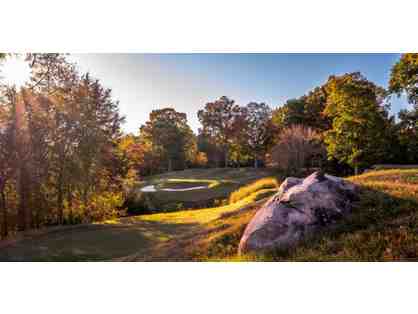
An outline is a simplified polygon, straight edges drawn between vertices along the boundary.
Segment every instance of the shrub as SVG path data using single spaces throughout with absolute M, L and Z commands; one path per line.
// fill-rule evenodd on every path
M 123 204 L 123 192 L 112 192 L 106 191 L 104 192 L 92 194 L 89 198 L 87 206 L 82 202 L 76 201 L 73 203 L 71 208 L 66 204 L 64 212 L 64 224 L 90 223 L 96 221 L 102 221 L 108 219 L 114 218 L 118 215 L 119 211 Z

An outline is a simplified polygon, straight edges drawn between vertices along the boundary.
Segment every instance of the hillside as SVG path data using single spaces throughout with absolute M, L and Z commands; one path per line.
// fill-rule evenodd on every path
M 184 244 L 185 250 L 195 258 L 200 260 L 265 261 L 372 261 L 395 260 L 418 260 L 418 168 L 408 170 L 386 170 L 369 172 L 363 175 L 347 178 L 361 187 L 360 201 L 356 204 L 352 215 L 347 219 L 342 221 L 331 230 L 318 235 L 314 238 L 301 244 L 297 248 L 283 252 L 276 252 L 263 256 L 244 256 L 238 257 L 236 254 L 240 238 L 245 227 L 256 211 L 258 207 L 210 222 L 206 225 L 207 233 L 188 240 L 188 244 Z
M 260 170 L 248 171 L 246 176 L 243 169 L 230 169 L 218 174 L 218 178 L 233 180 L 233 174 L 238 175 L 231 185 L 239 187 L 243 185 L 242 189 L 238 188 L 233 194 L 233 198 L 228 201 L 229 189 L 220 189 L 217 193 L 224 191 L 221 195 L 226 204 L 214 207 L 190 210 L 178 210 L 174 208 L 165 212 L 127 217 L 110 220 L 100 223 L 88 224 L 66 227 L 55 227 L 23 234 L 19 239 L 7 241 L 0 241 L 0 261 L 90 261 L 113 260 L 155 260 L 164 253 L 163 260 L 191 259 L 182 252 L 181 248 L 177 248 L 174 252 L 162 249 L 166 243 L 176 243 L 185 237 L 192 238 L 196 235 L 206 231 L 205 225 L 226 215 L 242 210 L 255 203 L 261 202 L 277 191 L 278 182 L 273 178 L 265 178 L 258 180 L 248 174 L 265 176 L 266 171 Z M 211 180 L 215 180 L 215 170 L 204 170 L 188 171 L 194 177 L 185 177 L 187 171 L 168 174 L 165 178 L 179 178 L 180 173 L 185 180 L 196 180 L 199 175 L 209 181 L 207 174 L 212 174 Z M 210 189 L 201 194 L 209 197 L 213 195 Z M 166 192 L 175 198 L 178 192 Z M 179 197 L 186 197 L 189 193 L 179 193 Z M 252 184 L 245 185 L 245 181 Z
M 0 254 L 0 260 L 63 261 L 85 261 L 104 260 L 127 261 L 177 261 L 181 260 L 214 261 L 372 261 L 395 260 L 418 260 L 418 168 L 407 170 L 389 170 L 375 171 L 347 179 L 361 186 L 360 201 L 356 203 L 353 213 L 349 218 L 339 222 L 333 229 L 322 233 L 291 250 L 284 252 L 275 252 L 262 256 L 237 256 L 237 247 L 245 226 L 257 210 L 276 189 L 265 187 L 269 179 L 261 179 L 235 192 L 235 202 L 218 207 L 134 216 L 112 220 L 96 224 L 82 225 L 67 229 L 62 227 L 46 234 L 27 238 L 2 248 Z

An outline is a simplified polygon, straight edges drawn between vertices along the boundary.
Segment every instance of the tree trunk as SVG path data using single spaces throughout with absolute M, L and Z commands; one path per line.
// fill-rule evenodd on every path
M 68 189 L 67 194 L 67 198 L 69 210 L 69 221 L 72 225 L 73 223 L 73 218 L 72 201 L 72 195 L 71 186 L 69 186 Z
M 29 219 L 28 196 L 28 177 L 24 166 L 19 169 L 18 182 L 18 193 L 19 197 L 18 216 L 18 231 L 24 231 L 30 223 Z
M 228 151 L 228 147 L 226 147 L 225 150 L 224 160 L 225 164 L 224 167 L 227 168 L 228 166 L 228 156 L 229 158 L 228 153 L 229 153 Z
M 170 157 L 168 160 L 168 172 L 171 172 L 172 170 L 172 160 Z
M 41 185 L 37 184 L 35 189 L 34 190 L 34 195 L 36 199 L 36 202 L 31 206 L 34 210 L 34 212 L 32 212 L 32 217 L 31 222 L 32 220 L 31 228 L 39 228 L 40 226 L 40 222 L 42 214 L 45 208 L 45 200 L 43 197 L 41 190 Z
M 57 199 L 58 217 L 58 224 L 63 224 L 63 186 L 62 188 L 63 183 L 62 176 L 62 172 L 60 171 L 57 184 L 58 184 L 57 189 L 57 194 L 58 192 Z
M 358 175 L 358 166 L 357 163 L 354 167 L 355 175 Z
M 2 224 L 2 228 L 1 236 L 3 239 L 7 237 L 8 235 L 8 218 L 7 213 L 6 198 L 4 190 L 4 187 L 2 187 L 1 192 L 1 204 L 3 219 Z

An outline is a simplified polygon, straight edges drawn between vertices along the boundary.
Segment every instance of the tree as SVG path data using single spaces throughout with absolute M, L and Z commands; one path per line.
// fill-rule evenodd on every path
M 304 123 L 309 126 L 317 130 L 322 132 L 327 130 L 331 128 L 331 121 L 324 113 L 325 108 L 327 103 L 327 99 L 328 95 L 326 89 L 326 85 L 322 85 L 324 86 L 317 87 L 311 91 L 304 97 L 305 103 L 305 108 L 304 110 L 305 114 L 305 118 Z
M 207 165 L 208 161 L 206 153 L 198 151 L 193 162 L 194 166 L 199 167 L 205 167 Z
M 207 160 L 207 164 L 212 167 L 214 167 L 219 166 L 220 162 L 223 158 L 223 154 L 222 150 L 216 142 L 216 139 L 212 137 L 208 134 L 204 133 L 203 129 L 199 129 L 198 132 L 199 133 L 197 137 L 197 148 L 199 152 L 201 152 L 205 153 Z
M 272 121 L 275 126 L 279 129 L 283 129 L 288 127 L 292 125 L 297 125 L 304 124 L 305 120 L 305 101 L 304 97 L 299 97 L 301 98 L 287 100 L 285 104 L 277 109 L 273 112 Z
M 104 218 L 118 206 L 122 177 L 126 175 L 118 154 L 117 145 L 120 135 L 120 125 L 124 119 L 118 114 L 118 103 L 112 100 L 111 90 L 103 87 L 98 80 L 92 78 L 87 74 L 79 76 L 72 65 L 68 63 L 63 55 L 55 54 L 28 54 L 26 59 L 32 68 L 32 80 L 19 90 L 9 86 L 2 86 L 0 108 L 0 187 L 1 233 L 3 237 L 12 229 L 22 230 L 47 224 L 73 222 L 73 211 L 77 213 L 76 221 L 89 221 Z M 10 215 L 17 217 L 17 225 L 13 225 L 16 219 L 9 219 Z
M 234 100 L 230 99 L 225 96 L 223 96 L 216 101 L 207 103 L 204 109 L 198 111 L 198 117 L 203 127 L 203 132 L 215 140 L 218 145 L 222 148 L 224 156 L 224 163 L 225 167 L 228 167 L 229 157 L 229 153 L 234 137 L 236 137 L 240 130 L 239 128 L 242 117 L 242 108 L 235 104 Z
M 25 164 L 21 165 L 20 171 L 25 171 L 27 176 L 24 183 L 27 187 L 27 198 L 29 199 L 31 208 L 27 207 L 26 222 L 25 228 L 34 227 L 38 227 L 42 212 L 47 207 L 44 190 L 49 178 L 51 150 L 53 139 L 52 135 L 54 126 L 51 111 L 52 104 L 48 98 L 34 93 L 26 89 L 22 88 L 20 92 L 26 115 L 25 118 L 27 126 L 22 135 L 26 137 L 27 153 L 27 158 Z
M 389 92 L 396 93 L 399 97 L 402 93 L 406 93 L 409 102 L 415 106 L 410 110 L 402 110 L 399 112 L 398 135 L 400 145 L 403 152 L 403 160 L 408 163 L 414 163 L 418 162 L 418 81 L 418 53 L 408 53 L 402 55 L 399 61 L 393 66 L 389 83 Z
M 273 163 L 277 165 L 277 167 L 290 173 L 298 173 L 306 166 L 313 166 L 309 162 L 324 154 L 324 149 L 322 144 L 319 140 L 319 133 L 312 128 L 301 125 L 292 125 L 281 132 L 277 141 L 277 143 L 272 150 L 272 157 Z
M 48 95 L 54 94 L 58 90 L 69 90 L 78 80 L 78 74 L 75 68 L 75 65 L 68 62 L 64 54 L 54 53 L 28 53 L 25 58 L 30 66 L 32 74 L 28 88 L 34 92 L 42 92 Z
M 121 136 L 120 127 L 125 118 L 120 116 L 118 110 L 118 102 L 113 101 L 111 95 L 111 90 L 103 87 L 98 80 L 91 79 L 90 75 L 87 74 L 82 77 L 80 82 L 74 92 L 74 103 L 77 107 L 77 122 L 75 131 L 77 135 L 77 159 L 79 170 L 81 190 L 84 202 L 87 206 L 88 194 L 95 191 L 100 185 L 101 176 L 97 174 L 99 173 L 106 177 L 105 158 L 110 155 L 116 141 Z
M 123 168 L 122 173 L 125 174 L 125 182 L 128 188 L 133 185 L 138 178 L 142 171 L 141 168 L 144 164 L 144 149 L 140 144 L 138 136 L 131 134 L 126 134 L 121 137 L 118 142 L 117 151 L 118 158 L 121 162 Z
M 326 106 L 327 98 L 326 85 L 323 85 L 312 90 L 308 94 L 296 99 L 290 99 L 282 106 L 277 109 L 273 112 L 272 121 L 275 126 L 279 129 L 283 129 L 293 125 L 302 125 L 308 126 L 320 131 L 325 131 L 331 127 L 329 118 L 326 117 L 323 112 Z
M 150 119 L 140 129 L 140 136 L 143 141 L 148 141 L 151 145 L 151 149 L 152 153 L 159 156 L 163 160 L 167 160 L 167 170 L 172 171 L 174 167 L 174 163 L 181 164 L 183 169 L 188 159 L 193 158 L 189 152 L 196 148 L 195 138 L 192 131 L 187 123 L 187 118 L 186 114 L 178 112 L 172 108 L 165 108 L 158 110 L 153 110 L 150 115 Z
M 400 159 L 406 163 L 410 163 L 413 164 L 418 163 L 418 108 L 409 111 L 407 110 L 401 110 L 399 113 L 399 123 L 397 124 L 398 130 L 397 134 L 398 136 L 400 147 L 403 153 L 402 159 Z
M 2 218 L 1 233 L 1 237 L 4 238 L 8 236 L 8 215 L 6 193 L 6 188 L 15 173 L 16 151 L 14 144 L 14 121 L 12 107 L 6 103 L 0 103 L 0 207 Z M 15 89 L 10 89 L 6 96 L 9 101 L 13 101 L 15 94 Z
M 383 104 L 386 94 L 384 90 L 366 79 L 359 72 L 337 76 L 331 76 L 328 81 L 326 86 L 328 95 L 327 100 L 327 105 L 324 112 L 332 121 L 332 129 L 325 133 L 325 142 L 327 145 L 328 157 L 335 158 L 341 162 L 346 163 L 355 169 L 355 173 L 358 174 L 358 168 L 364 166 L 368 166 L 383 159 L 386 153 L 387 129 L 386 127 L 388 123 L 387 115 L 387 109 Z
M 269 106 L 264 103 L 251 102 L 246 106 L 246 110 L 247 114 L 246 117 L 247 127 L 246 129 L 248 137 L 248 145 L 250 149 L 253 153 L 254 163 L 254 167 L 258 168 L 258 159 L 263 158 L 270 145 L 272 141 L 272 137 L 274 132 L 273 127 L 271 120 L 272 112 Z
M 409 102 L 415 105 L 416 111 L 418 107 L 418 53 L 407 53 L 402 55 L 400 60 L 392 67 L 391 74 L 389 84 L 389 92 L 395 93 L 399 95 L 404 92 L 407 94 Z

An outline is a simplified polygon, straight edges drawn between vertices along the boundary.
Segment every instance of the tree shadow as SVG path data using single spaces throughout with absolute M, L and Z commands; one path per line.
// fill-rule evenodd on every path
M 169 223 L 153 221 L 146 221 L 142 220 L 138 222 L 114 224 L 96 224 L 79 226 L 72 229 L 60 230 L 30 238 L 24 239 L 12 245 L 0 249 L 0 261 L 87 261 L 110 260 L 134 254 L 139 254 L 145 256 L 151 252 L 154 247 L 169 240 L 178 235 L 189 232 L 199 226 L 199 224 L 191 223 Z

